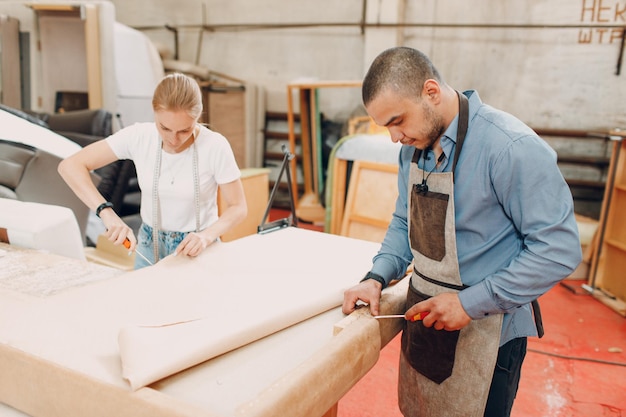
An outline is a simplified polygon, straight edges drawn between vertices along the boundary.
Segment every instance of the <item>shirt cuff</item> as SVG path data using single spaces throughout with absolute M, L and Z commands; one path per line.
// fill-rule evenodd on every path
M 387 283 L 385 279 L 381 276 L 377 274 L 370 271 L 364 277 L 360 282 L 367 281 L 365 280 L 371 279 L 375 280 L 381 284 L 383 289 L 387 286 Z
M 463 307 L 467 314 L 473 319 L 479 319 L 487 317 L 492 313 L 500 310 L 492 298 L 484 282 L 471 286 L 459 292 L 458 296 Z

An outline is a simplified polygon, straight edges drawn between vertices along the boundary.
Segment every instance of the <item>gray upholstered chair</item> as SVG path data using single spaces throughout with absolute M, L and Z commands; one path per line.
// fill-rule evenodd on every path
M 67 207 L 73 210 L 80 228 L 83 241 L 86 245 L 86 230 L 89 213 L 89 209 L 73 192 L 67 185 L 58 173 L 57 168 L 61 158 L 40 149 L 24 144 L 8 140 L 0 139 L 0 197 Z M 99 184 L 101 178 L 95 174 L 91 176 L 95 184 Z

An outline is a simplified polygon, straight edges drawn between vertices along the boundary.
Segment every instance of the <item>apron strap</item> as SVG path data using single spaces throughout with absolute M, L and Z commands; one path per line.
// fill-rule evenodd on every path
M 538 338 L 542 338 L 545 334 L 540 307 L 538 300 L 533 300 L 531 304 L 534 319 L 538 335 Z M 439 281 L 424 275 L 418 271 L 413 269 L 414 274 L 426 281 L 432 284 L 436 285 L 450 289 L 460 291 L 466 288 L 469 288 L 469 286 L 464 284 L 460 286 Z
M 531 302 L 532 309 L 536 327 L 538 334 L 538 338 L 539 338 L 543 337 L 544 333 L 544 329 L 542 319 L 542 317 L 538 300 L 535 300 Z
M 468 127 L 469 119 L 469 102 L 466 96 L 458 91 L 456 91 L 459 102 L 459 114 L 457 130 L 456 147 L 452 168 L 453 178 L 453 182 L 455 179 L 455 175 L 454 175 L 457 162 L 459 158 Z M 412 158 L 412 162 L 417 164 L 422 153 L 422 149 L 415 148 L 414 153 Z
M 461 285 L 457 285 L 448 283 L 431 278 L 421 273 L 414 268 L 413 269 L 414 274 L 421 278 L 422 279 L 432 284 L 446 288 L 458 291 L 460 291 L 464 289 L 469 288 L 469 286 L 465 284 Z
M 455 181 L 455 176 L 454 174 L 457 162 L 459 158 L 466 134 L 467 133 L 469 118 L 469 105 L 467 97 L 463 94 L 456 90 L 459 102 L 459 115 L 457 131 L 456 151 L 454 156 L 452 169 L 453 177 L 453 181 Z

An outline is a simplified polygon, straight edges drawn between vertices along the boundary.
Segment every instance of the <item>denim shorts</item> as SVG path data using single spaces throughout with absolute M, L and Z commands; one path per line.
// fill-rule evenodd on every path
M 158 234 L 158 238 L 159 260 L 173 253 L 177 247 L 189 232 L 181 232 L 159 231 Z M 136 251 L 143 255 L 152 262 L 154 263 L 154 255 L 152 233 L 152 227 L 142 222 L 137 237 L 137 244 Z M 135 263 L 134 268 L 139 269 L 150 265 L 140 256 L 135 256 Z

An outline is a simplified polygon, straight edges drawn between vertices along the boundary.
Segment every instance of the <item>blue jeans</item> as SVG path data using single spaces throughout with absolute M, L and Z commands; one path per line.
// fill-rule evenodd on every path
M 180 232 L 158 231 L 158 238 L 159 260 L 173 253 L 182 240 L 184 239 L 188 232 Z M 154 257 L 152 233 L 152 227 L 142 222 L 137 237 L 138 242 L 137 243 L 136 251 L 143 255 L 152 262 L 154 263 Z M 150 265 L 141 256 L 135 255 L 135 261 L 134 268 L 139 269 Z

